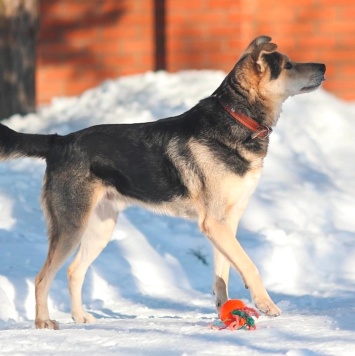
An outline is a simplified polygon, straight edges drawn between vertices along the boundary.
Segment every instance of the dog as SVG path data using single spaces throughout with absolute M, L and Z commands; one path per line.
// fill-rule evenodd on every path
M 57 272 L 68 258 L 78 248 L 77 254 L 67 270 L 72 316 L 76 323 L 93 323 L 96 319 L 83 309 L 81 291 L 87 269 L 109 242 L 118 214 L 131 204 L 137 204 L 155 212 L 197 220 L 199 228 L 214 247 L 214 277 L 213 288 L 217 312 L 228 299 L 228 280 L 230 265 L 237 270 L 250 292 L 254 305 L 267 316 L 278 316 L 281 312 L 271 299 L 264 286 L 257 269 L 236 238 L 238 223 L 259 179 L 268 147 L 269 136 L 280 115 L 282 103 L 290 96 L 310 92 L 319 87 L 325 78 L 326 65 L 319 63 L 299 63 L 291 61 L 288 56 L 277 52 L 277 47 L 268 36 L 258 36 L 246 49 L 231 71 L 212 95 L 202 100 L 189 110 L 179 116 L 162 119 L 155 122 L 134 124 L 100 125 L 91 127 L 63 136 L 18 133 L 0 124 L 0 160 L 7 160 L 19 157 L 34 157 L 45 159 L 47 164 L 41 198 L 41 203 L 47 224 L 49 245 L 47 258 L 35 281 L 36 315 L 35 324 L 37 328 L 59 329 L 58 323 L 50 318 L 47 303 L 50 286 Z

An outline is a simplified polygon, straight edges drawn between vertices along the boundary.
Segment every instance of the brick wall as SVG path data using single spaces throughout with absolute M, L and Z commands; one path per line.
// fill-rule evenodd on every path
M 37 81 L 39 102 L 48 102 L 52 96 L 75 95 L 107 79 L 127 74 L 138 73 L 163 67 L 169 71 L 199 68 L 230 70 L 246 45 L 259 34 L 269 34 L 279 46 L 281 52 L 289 54 L 292 59 L 300 61 L 320 61 L 327 64 L 327 80 L 324 87 L 344 99 L 355 100 L 355 2 L 351 0 L 285 0 L 281 3 L 275 0 L 93 0 L 41 0 L 42 23 L 39 48 Z
M 242 14 L 241 1 L 235 0 L 182 0 L 178 1 L 174 0 L 167 0 L 167 69 L 171 71 L 193 68 L 221 69 L 228 71 L 232 68 L 242 49 L 253 39 L 253 34 L 246 39 L 241 36 L 242 18 Z
M 153 23 L 152 8 L 150 0 L 40 0 L 41 24 L 39 42 L 37 76 L 38 102 L 47 102 L 54 96 L 75 95 L 100 83 L 105 79 L 150 70 L 153 65 Z

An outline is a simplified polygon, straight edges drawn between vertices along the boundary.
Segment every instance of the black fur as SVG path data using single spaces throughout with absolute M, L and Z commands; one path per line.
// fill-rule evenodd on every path
M 203 143 L 211 149 L 224 166 L 232 172 L 242 176 L 246 173 L 249 167 L 249 162 L 240 154 L 236 150 L 236 143 L 242 143 L 250 136 L 250 132 L 239 124 L 225 112 L 213 96 L 205 99 L 184 114 L 150 123 L 123 125 L 104 125 L 94 126 L 65 136 L 51 135 L 32 135 L 17 133 L 1 125 L 0 136 L 2 155 L 6 156 L 14 151 L 19 155 L 45 158 L 50 169 L 55 168 L 56 171 L 64 170 L 69 166 L 75 166 L 85 170 L 93 176 L 102 180 L 105 184 L 115 187 L 117 191 L 126 196 L 150 203 L 169 201 L 176 197 L 186 196 L 188 192 L 182 181 L 179 171 L 167 152 L 168 145 L 172 140 L 176 141 L 179 152 L 179 159 L 186 160 L 193 169 L 194 163 L 193 157 L 188 148 L 188 141 L 193 138 Z M 253 140 L 249 145 L 252 150 L 263 150 L 258 140 Z
M 283 68 L 282 67 L 283 58 L 282 58 L 281 54 L 277 52 L 272 52 L 274 53 L 264 55 L 264 58 L 268 65 L 270 70 L 270 80 L 276 80 L 279 76 Z
M 47 156 L 48 165 L 59 165 L 64 161 L 67 165 L 69 160 L 79 160 L 91 174 L 105 182 L 105 184 L 113 186 L 123 195 L 143 201 L 152 203 L 157 202 L 170 201 L 174 198 L 186 196 L 188 192 L 181 179 L 179 171 L 167 152 L 168 143 L 176 140 L 180 158 L 194 166 L 193 156 L 188 148 L 188 141 L 193 138 L 203 143 L 212 149 L 218 159 L 231 171 L 241 176 L 245 174 L 250 164 L 232 148 L 236 142 L 242 142 L 250 133 L 242 133 L 234 128 L 239 125 L 221 108 L 214 98 L 209 98 L 202 101 L 196 106 L 181 116 L 169 118 L 150 123 L 123 125 L 104 125 L 96 126 L 62 137 L 57 137 Z
M 47 135 L 29 134 L 19 133 L 1 124 L 0 125 L 0 159 L 7 159 L 11 156 L 25 156 L 30 157 L 45 158 L 52 145 L 54 138 L 55 140 L 56 135 Z

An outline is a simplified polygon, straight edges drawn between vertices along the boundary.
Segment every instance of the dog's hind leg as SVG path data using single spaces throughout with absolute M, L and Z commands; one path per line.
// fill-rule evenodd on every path
M 80 240 L 80 236 L 77 232 L 73 231 L 70 236 L 59 233 L 57 237 L 51 236 L 50 239 L 48 256 L 41 270 L 36 277 L 35 282 L 36 310 L 36 315 L 35 324 L 36 328 L 58 329 L 58 323 L 55 321 L 50 319 L 49 316 L 48 306 L 47 302 L 49 290 L 53 280 L 57 272 L 61 267 L 69 256 L 73 253 L 75 249 L 78 245 Z
M 230 263 L 226 257 L 216 248 L 214 248 L 214 269 L 215 275 L 214 273 L 213 291 L 215 295 L 215 303 L 218 314 L 220 309 L 220 308 L 228 299 L 228 283 L 229 277 Z
M 35 284 L 36 308 L 36 317 L 35 324 L 36 328 L 41 328 L 58 329 L 58 323 L 50 319 L 47 302 L 49 290 L 53 280 L 57 272 L 62 266 L 69 256 L 73 253 L 80 243 L 82 235 L 86 229 L 91 212 L 96 204 L 98 197 L 103 190 L 98 189 L 84 177 L 75 177 L 75 179 L 71 179 L 70 173 L 62 171 L 55 175 L 50 172 L 51 178 L 46 175 L 42 195 L 42 207 L 46 218 L 49 238 L 49 248 L 47 258 L 41 270 L 36 277 Z
M 91 323 L 95 322 L 95 318 L 92 315 L 85 311 L 82 305 L 82 288 L 86 272 L 91 263 L 96 259 L 108 243 L 110 239 L 116 223 L 117 215 L 117 211 L 107 199 L 103 198 L 97 205 L 90 216 L 86 230 L 82 238 L 79 250 L 75 258 L 67 270 L 69 286 L 69 290 L 71 303 L 71 311 L 73 320 L 77 323 Z
M 79 245 L 81 233 L 80 228 L 72 226 L 69 222 L 65 227 L 52 221 L 49 233 L 49 246 L 47 259 L 41 270 L 36 277 L 35 283 L 36 305 L 36 318 L 35 322 L 36 328 L 41 329 L 45 328 L 50 329 L 58 329 L 58 324 L 55 320 L 50 320 L 47 301 L 49 289 L 56 274 L 70 255 L 74 252 L 75 248 Z

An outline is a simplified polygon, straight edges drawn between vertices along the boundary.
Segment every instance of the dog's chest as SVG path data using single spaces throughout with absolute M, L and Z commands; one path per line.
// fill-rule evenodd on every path
M 256 188 L 260 178 L 262 169 L 262 161 L 261 164 L 256 165 L 250 170 L 242 177 L 234 176 L 229 177 L 223 185 L 222 195 L 227 202 L 230 211 L 237 211 L 242 213 L 246 207 L 251 196 L 254 192 Z

